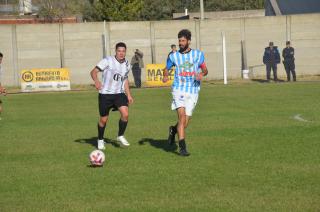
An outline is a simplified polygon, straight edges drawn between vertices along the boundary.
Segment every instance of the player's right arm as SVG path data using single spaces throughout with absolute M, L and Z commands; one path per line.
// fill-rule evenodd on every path
M 96 66 L 90 73 L 92 79 L 93 79 L 95 86 L 96 89 L 99 90 L 102 88 L 102 85 L 98 78 L 98 74 L 100 71 Z
M 103 71 L 104 70 L 108 67 L 108 58 L 103 58 L 105 59 L 102 59 L 90 73 L 91 76 L 95 84 L 95 86 L 97 90 L 101 90 L 102 88 L 102 84 L 99 79 L 98 77 L 98 73 Z
M 169 80 L 169 73 L 168 69 L 169 71 L 174 65 L 172 61 L 170 56 L 172 55 L 170 53 L 167 59 L 166 66 L 166 67 L 163 71 L 163 75 L 162 82 L 165 83 Z

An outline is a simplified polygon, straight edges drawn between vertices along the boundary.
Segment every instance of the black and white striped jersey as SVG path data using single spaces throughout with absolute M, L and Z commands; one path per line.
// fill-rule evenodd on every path
M 97 65 L 96 68 L 98 68 L 102 73 L 102 89 L 98 91 L 100 92 L 98 93 L 105 94 L 112 94 L 125 93 L 124 84 L 127 79 L 128 81 L 128 75 L 131 67 L 129 62 L 126 59 L 122 62 L 118 61 L 115 57 L 116 56 L 108 56 L 100 61 Z

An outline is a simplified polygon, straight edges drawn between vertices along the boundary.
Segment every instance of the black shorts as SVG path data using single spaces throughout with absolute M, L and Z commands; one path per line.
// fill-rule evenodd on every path
M 117 94 L 100 94 L 100 92 L 98 97 L 99 107 L 99 112 L 101 117 L 106 116 L 110 115 L 109 114 L 110 109 L 113 109 L 113 111 L 117 110 L 119 107 L 124 106 L 128 106 L 128 100 L 127 96 L 123 93 Z

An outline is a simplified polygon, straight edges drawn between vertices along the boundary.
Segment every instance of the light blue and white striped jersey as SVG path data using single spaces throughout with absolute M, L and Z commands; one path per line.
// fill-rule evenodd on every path
M 201 70 L 200 66 L 204 63 L 204 53 L 199 50 L 192 49 L 186 53 L 180 53 L 179 51 L 172 53 L 168 56 L 166 67 L 168 71 L 174 66 L 176 67 L 175 70 L 174 80 L 172 86 L 172 90 L 178 90 L 183 91 L 187 93 L 196 94 L 200 91 L 200 81 L 196 81 L 196 76 Z

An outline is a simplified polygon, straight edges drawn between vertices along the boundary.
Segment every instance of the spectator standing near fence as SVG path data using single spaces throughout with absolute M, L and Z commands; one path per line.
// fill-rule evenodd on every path
M 137 88 L 141 88 L 141 70 L 144 66 L 143 57 L 143 52 L 138 49 L 135 50 L 134 55 L 131 60 L 132 72 L 134 79 L 135 85 Z
M 265 48 L 263 59 L 263 63 L 266 65 L 266 69 L 267 81 L 270 81 L 270 77 L 271 69 L 273 70 L 274 81 L 276 82 L 278 81 L 277 74 L 277 64 L 281 63 L 280 62 L 280 55 L 277 46 L 274 46 L 273 42 L 269 42 L 269 46 Z
M 171 47 L 171 51 L 169 52 L 168 56 L 169 58 L 170 54 L 175 53 L 177 50 L 177 48 L 175 44 L 172 44 Z
M 286 71 L 287 76 L 287 80 L 289 83 L 291 79 L 291 75 L 292 73 L 293 81 L 296 81 L 295 63 L 294 50 L 294 49 L 291 45 L 290 41 L 287 41 L 286 44 L 286 48 L 283 49 L 282 54 L 284 60 L 283 61 L 284 67 Z

